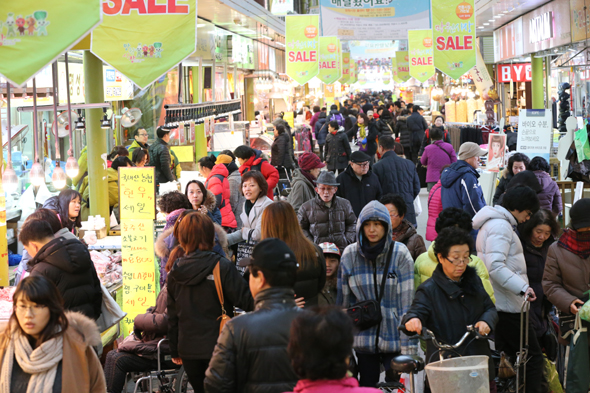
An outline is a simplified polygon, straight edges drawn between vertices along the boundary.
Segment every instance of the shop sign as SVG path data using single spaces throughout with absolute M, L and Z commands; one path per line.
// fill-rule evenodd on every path
M 410 58 L 409 69 L 410 76 L 415 77 L 419 82 L 424 82 L 434 75 L 435 71 L 433 54 L 434 48 L 433 49 L 432 29 L 423 29 L 421 30 L 408 30 L 408 36 L 409 54 Z
M 550 11 L 531 19 L 529 22 L 529 37 L 530 43 L 536 43 L 548 39 L 553 38 L 553 16 L 551 11 Z
M 320 56 L 319 65 L 320 69 L 318 77 L 323 83 L 330 84 L 336 82 L 342 75 L 342 70 L 341 47 L 340 40 L 336 37 L 320 37 Z
M 590 7 L 590 1 L 588 7 L 585 0 L 570 0 L 571 16 L 571 26 L 572 42 L 577 42 L 582 40 L 586 40 L 590 35 L 590 13 L 587 8 Z
M 518 64 L 501 64 L 497 65 L 497 80 L 499 83 L 518 82 L 531 82 L 532 78 L 531 63 L 520 63 Z
M 290 12 L 293 12 L 294 8 L 293 0 L 272 0 L 271 7 L 270 9 L 272 14 L 277 15 L 286 15 Z
M 376 35 L 393 40 L 407 40 L 407 29 L 419 29 L 430 25 L 430 0 L 413 0 L 410 6 L 401 0 L 319 0 L 322 22 L 322 36 L 337 36 L 342 40 L 374 40 Z
M 550 154 L 550 150 L 552 142 L 552 111 L 549 109 L 543 109 L 539 110 L 533 109 L 527 109 L 525 110 L 520 110 L 518 124 L 518 128 L 517 151 L 525 154 L 531 159 L 536 156 L 540 156 L 544 158 L 549 162 Z
M 103 81 L 104 97 L 105 101 L 117 101 L 132 100 L 134 97 L 134 86 L 132 82 L 118 71 L 113 68 L 108 66 L 103 66 Z
M 398 77 L 401 82 L 406 82 L 411 78 L 409 71 L 410 71 L 409 66 L 409 56 L 408 51 L 397 51 L 396 53 L 397 71 Z
M 524 51 L 523 44 L 523 27 L 522 18 L 519 18 L 495 31 L 494 32 L 494 58 L 496 63 L 504 60 L 508 60 L 523 55 Z
M 84 69 L 83 64 L 75 63 L 69 63 L 68 66 L 69 75 L 67 76 L 64 62 L 58 62 L 58 88 L 59 104 L 67 104 L 67 97 L 68 93 L 66 83 L 66 77 L 69 78 L 70 88 L 69 94 L 71 103 L 85 103 L 85 88 Z
M 457 80 L 464 74 L 470 70 L 476 63 L 475 41 L 476 37 L 475 13 L 474 0 L 432 0 L 432 4 L 434 49 L 434 63 L 435 67 L 453 79 Z
M 339 83 L 349 83 L 350 75 L 350 66 L 351 60 L 350 53 L 346 52 L 342 52 L 342 76 L 339 81 L 341 82 Z
M 522 17 L 522 22 L 524 29 L 523 49 L 525 54 L 532 53 L 557 47 L 571 43 L 570 6 L 570 0 L 555 0 L 535 10 L 530 12 Z
M 234 34 L 230 36 L 232 41 L 232 57 L 231 62 L 235 64 L 239 67 L 246 69 L 254 69 L 254 45 L 251 39 Z
M 215 30 L 215 26 L 208 22 L 199 19 L 197 27 L 197 35 L 196 50 L 195 55 L 203 60 L 212 60 L 214 57 L 214 50 L 210 49 L 215 46 L 214 40 Z
M 104 19 L 101 25 L 91 33 L 91 52 L 106 63 L 118 70 L 140 87 L 144 89 L 172 68 L 196 51 L 197 0 L 148 0 L 103 0 L 102 5 Z
M 102 17 L 100 9 L 101 0 L 60 0 L 46 1 L 30 0 L 10 1 L 2 0 L 0 4 L 0 67 L 0 74 L 14 85 L 22 86 L 37 73 L 45 67 L 56 60 L 60 55 L 74 46 L 92 30 L 101 23 Z
M 289 15 L 285 17 L 286 21 L 286 74 L 301 85 L 305 84 L 319 73 L 319 15 Z

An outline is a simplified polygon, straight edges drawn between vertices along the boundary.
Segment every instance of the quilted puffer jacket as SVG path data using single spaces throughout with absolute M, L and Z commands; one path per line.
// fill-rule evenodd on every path
M 230 184 L 228 180 L 229 171 L 224 164 L 216 164 L 213 168 L 205 183 L 206 188 L 214 194 L 216 199 L 216 205 L 219 209 L 222 217 L 221 224 L 223 227 L 236 228 L 237 225 L 230 201 Z
M 314 244 L 319 244 L 325 242 L 330 242 L 335 244 L 341 251 L 350 244 L 356 241 L 356 233 L 355 229 L 356 217 L 349 201 L 336 196 L 332 199 L 331 205 L 329 208 L 317 195 L 315 198 L 304 203 L 298 211 L 298 219 L 305 236 L 311 240 Z
M 545 209 L 552 211 L 557 216 L 562 210 L 562 199 L 560 191 L 557 183 L 553 180 L 549 174 L 542 170 L 538 170 L 533 172 L 534 173 L 542 187 L 542 191 L 538 195 L 539 200 L 540 204 L 540 208 Z

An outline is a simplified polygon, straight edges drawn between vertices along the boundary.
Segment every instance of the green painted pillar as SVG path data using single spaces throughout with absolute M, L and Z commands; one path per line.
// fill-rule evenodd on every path
M 204 125 L 203 123 L 195 125 L 195 149 L 196 163 L 201 158 L 207 156 L 208 152 L 207 151 L 207 138 L 205 134 Z
M 254 100 L 255 96 L 254 87 L 254 78 L 245 78 L 245 87 L 246 101 L 245 116 L 245 120 L 251 121 L 255 120 L 255 115 L 254 117 L 255 109 Z
M 537 58 L 534 54 L 531 56 L 532 76 L 531 88 L 532 94 L 532 106 L 534 107 L 529 109 L 545 109 L 544 98 L 545 94 L 544 87 L 543 62 L 543 58 Z
M 551 98 L 551 65 L 550 58 L 546 57 L 544 58 L 545 70 L 545 101 L 547 104 L 550 109 L 551 107 L 550 102 Z
M 94 216 L 97 215 L 104 217 L 108 228 L 110 228 L 109 221 L 110 217 L 109 210 L 109 201 L 106 158 L 107 153 L 107 137 L 105 131 L 101 129 L 100 124 L 104 112 L 100 109 L 85 109 L 88 155 L 88 171 L 89 189 L 90 215 Z M 85 86 L 85 95 L 86 103 L 104 103 L 103 78 L 103 62 L 86 49 L 83 57 Z

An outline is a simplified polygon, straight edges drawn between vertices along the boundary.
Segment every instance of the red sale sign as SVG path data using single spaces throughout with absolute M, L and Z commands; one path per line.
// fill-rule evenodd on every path
M 531 63 L 520 63 L 518 64 L 501 64 L 497 65 L 497 80 L 499 83 L 518 82 L 529 82 L 532 80 L 531 69 Z

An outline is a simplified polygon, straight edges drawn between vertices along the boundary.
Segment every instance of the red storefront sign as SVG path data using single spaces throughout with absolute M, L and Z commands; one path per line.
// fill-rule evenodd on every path
M 520 63 L 518 64 L 501 64 L 497 65 L 497 80 L 499 83 L 518 82 L 529 82 L 532 80 L 531 71 L 531 63 Z

